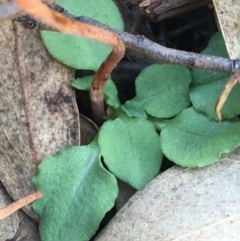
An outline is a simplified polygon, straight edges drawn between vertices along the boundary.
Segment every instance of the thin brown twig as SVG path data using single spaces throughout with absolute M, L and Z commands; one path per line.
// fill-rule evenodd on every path
M 35 18 L 40 20 L 44 22 L 55 29 L 64 33 L 76 35 L 95 40 L 109 45 L 112 47 L 112 51 L 107 58 L 102 64 L 97 71 L 94 77 L 90 91 L 90 95 L 92 107 L 93 119 L 97 124 L 101 124 L 103 122 L 104 112 L 104 89 L 106 82 L 110 76 L 112 70 L 116 67 L 117 63 L 121 60 L 124 55 L 125 51 L 125 45 L 117 35 L 113 33 L 106 30 L 70 19 L 59 13 L 51 9 L 47 6 L 38 0 L 14 0 L 20 7 L 23 10 Z
M 192 68 L 195 68 L 208 70 L 212 70 L 229 73 L 233 73 L 240 70 L 240 60 L 233 60 L 225 58 L 200 54 L 178 50 L 173 49 L 162 46 L 147 39 L 143 36 L 135 35 L 124 32 L 119 31 L 87 17 L 77 17 L 69 13 L 59 6 L 54 4 L 53 7 L 56 11 L 60 9 L 63 14 L 69 18 L 107 30 L 116 34 L 119 36 L 126 46 L 126 47 L 147 55 L 148 59 L 152 59 L 152 62 L 163 63 L 169 63 L 178 64 Z M 33 22 L 35 26 L 41 30 L 52 30 L 54 29 L 39 21 L 34 20 L 33 18 L 24 16 L 25 17 Z M 0 10 L 2 6 L 1 4 Z M 1 20 L 1 14 L 0 17 Z
M 80 22 L 84 23 L 104 29 L 114 33 L 118 35 L 125 44 L 126 48 L 131 49 L 146 55 L 148 60 L 152 60 L 152 62 L 163 63 L 170 63 L 182 65 L 191 68 L 196 68 L 206 70 L 212 70 L 229 73 L 240 71 L 240 60 L 233 60 L 216 56 L 213 56 L 184 51 L 168 48 L 151 41 L 143 36 L 139 35 L 135 35 L 117 30 L 103 24 L 95 20 L 91 19 L 87 17 L 77 17 L 69 13 L 59 6 L 55 4 L 53 7 L 69 18 L 76 20 Z M 32 21 L 34 26 L 40 30 L 54 30 L 51 27 L 28 16 L 24 16 L 20 19 L 25 26 L 24 21 Z
M 37 191 L 33 193 L 28 195 L 17 201 L 0 210 L 0 220 L 4 219 L 6 217 L 12 214 L 16 211 L 25 206 L 28 204 L 29 204 L 35 200 L 40 198 L 44 196 L 43 195 L 40 191 Z

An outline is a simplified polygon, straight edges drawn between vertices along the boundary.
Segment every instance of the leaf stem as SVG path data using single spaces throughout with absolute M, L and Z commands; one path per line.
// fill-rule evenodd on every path
M 12 214 L 16 211 L 30 203 L 39 198 L 43 197 L 43 194 L 39 191 L 37 191 L 33 193 L 28 195 L 17 201 L 0 210 L 0 220 L 1 220 L 8 216 Z
M 18 4 L 20 8 L 35 18 L 40 20 L 51 26 L 55 29 L 64 33 L 76 35 L 99 41 L 100 42 L 110 45 L 112 47 L 112 51 L 97 71 L 94 77 L 90 92 L 90 95 L 92 107 L 92 112 L 94 121 L 98 124 L 102 124 L 104 113 L 104 89 L 106 82 L 110 76 L 112 70 L 116 67 L 117 63 L 121 60 L 124 55 L 125 51 L 125 45 L 117 35 L 107 30 L 106 30 L 70 19 L 59 13 L 51 9 L 47 6 L 38 0 L 14 0 L 14 2 Z

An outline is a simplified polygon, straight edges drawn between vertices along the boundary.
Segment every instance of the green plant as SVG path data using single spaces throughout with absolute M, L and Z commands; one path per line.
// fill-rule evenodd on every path
M 101 128 L 98 135 L 92 143 L 87 146 L 65 148 L 56 155 L 45 159 L 39 166 L 38 174 L 33 181 L 36 188 L 45 194 L 43 198 L 34 202 L 33 207 L 40 217 L 40 233 L 43 241 L 80 240 L 88 240 L 95 232 L 103 216 L 114 204 L 118 189 L 115 176 L 128 183 L 139 190 L 160 172 L 163 154 L 177 164 L 188 167 L 198 167 L 208 165 L 216 161 L 221 153 L 230 151 L 240 144 L 239 136 L 240 130 L 240 124 L 237 116 L 240 112 L 240 108 L 235 108 L 232 103 L 240 94 L 240 89 L 235 87 L 224 107 L 223 112 L 224 120 L 221 125 L 216 122 L 217 118 L 214 109 L 214 104 L 228 76 L 212 72 L 197 70 L 191 71 L 185 67 L 174 65 L 162 65 L 154 64 L 143 70 L 136 79 L 136 97 L 122 105 L 118 99 L 116 87 L 112 81 L 108 80 L 104 90 L 106 102 L 111 110 L 111 114 Z M 75 37 L 45 31 L 40 34 L 50 53 L 60 61 L 75 68 L 97 70 L 102 62 L 110 52 L 110 48 L 100 43 Z M 105 22 L 116 28 L 123 29 L 123 24 L 119 17 L 114 24 L 110 21 L 120 16 L 115 5 L 110 1 L 103 0 L 99 1 L 90 0 L 82 2 L 84 12 L 75 8 L 76 4 L 75 0 L 70 1 L 62 0 L 58 2 L 75 15 L 88 14 L 94 18 L 96 13 L 91 12 L 92 9 L 105 9 L 104 14 L 99 13 L 97 20 Z M 226 54 L 224 43 L 221 37 L 218 33 L 211 40 L 205 53 L 223 56 Z M 90 90 L 93 77 L 90 76 L 76 79 L 73 83 L 73 87 L 84 90 Z M 105 16 L 105 12 L 113 14 L 106 21 L 99 16 Z M 108 169 L 104 168 L 101 161 L 101 155 Z M 92 4 L 99 4 L 99 7 L 92 8 Z M 160 137 L 155 127 L 160 128 Z M 207 96 L 207 105 L 203 103 Z

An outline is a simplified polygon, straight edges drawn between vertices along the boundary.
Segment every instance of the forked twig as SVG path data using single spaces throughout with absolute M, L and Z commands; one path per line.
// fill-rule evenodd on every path
M 8 216 L 12 214 L 16 211 L 25 206 L 28 204 L 29 204 L 35 200 L 40 198 L 44 196 L 43 195 L 40 191 L 37 191 L 33 193 L 28 195 L 17 201 L 0 210 L 0 220 L 1 220 Z
M 220 122 L 222 119 L 221 114 L 221 110 L 227 99 L 230 93 L 234 86 L 238 83 L 240 83 L 240 72 L 237 72 L 233 74 L 229 79 L 216 103 L 215 110 L 219 120 Z
M 109 78 L 112 71 L 124 55 L 125 51 L 125 45 L 117 35 L 106 30 L 70 19 L 59 13 L 51 9 L 44 4 L 39 0 L 14 0 L 15 3 L 19 5 L 22 10 L 31 15 L 35 18 L 41 20 L 55 29 L 64 33 L 76 35 L 99 41 L 108 45 L 112 46 L 112 51 L 107 58 L 102 64 L 97 71 L 94 77 L 90 92 L 90 96 L 91 100 L 93 117 L 94 121 L 100 124 L 102 123 L 104 114 L 104 89 L 107 79 Z

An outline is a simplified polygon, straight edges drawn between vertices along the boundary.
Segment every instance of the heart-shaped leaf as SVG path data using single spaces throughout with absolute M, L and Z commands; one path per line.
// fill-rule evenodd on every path
M 95 233 L 101 220 L 106 212 L 113 206 L 118 193 L 117 181 L 114 176 L 104 169 L 100 161 L 99 154 L 99 149 L 95 141 L 87 146 L 70 147 L 60 151 L 57 155 L 46 158 L 40 165 L 38 170 L 38 174 L 34 179 L 34 184 L 37 189 L 44 193 L 44 197 L 34 202 L 33 205 L 35 211 L 40 217 L 40 234 L 43 241 L 64 241 L 68 240 L 75 241 L 88 241 Z
M 189 70 L 185 67 L 176 65 L 168 64 L 161 65 L 155 64 L 144 69 L 138 76 L 136 80 L 136 97 L 131 101 L 139 102 L 142 106 L 142 107 L 148 114 L 158 118 L 169 118 L 174 116 L 178 114 L 182 111 L 189 106 L 190 102 L 189 97 L 189 85 L 191 81 L 191 75 Z M 128 115 L 135 116 L 136 109 L 131 115 L 130 110 L 132 109 L 128 109 Z
M 120 101 L 119 101 L 117 89 L 114 83 L 111 79 L 108 79 L 108 80 L 106 83 L 104 90 L 104 98 L 108 105 L 114 108 L 116 108 L 120 106 Z M 72 86 L 76 88 L 77 89 L 84 90 L 88 90 L 89 92 L 93 78 L 93 76 L 84 76 L 86 77 L 78 78 L 72 82 Z
M 123 115 L 115 120 L 110 120 L 104 123 L 99 132 L 99 142 L 101 153 L 104 157 L 104 161 L 112 173 L 120 179 L 137 189 L 141 188 L 151 180 L 159 173 L 163 156 L 158 139 L 159 138 L 152 123 L 145 119 L 131 118 Z
M 192 107 L 184 111 L 163 127 L 160 136 L 160 141 L 163 153 L 165 154 L 167 158 L 179 165 L 187 167 L 202 167 L 208 165 L 217 161 L 221 153 L 227 153 L 231 151 L 235 148 L 240 145 L 240 123 L 237 117 L 232 120 L 219 123 L 209 119 L 204 115 L 199 113 Z
M 49 31 L 41 31 L 41 36 L 44 43 L 50 54 L 55 58 L 61 62 L 76 69 L 86 69 L 97 70 L 102 62 L 106 59 L 107 55 L 111 52 L 111 48 L 108 46 L 99 42 L 82 38 Z M 67 11 L 76 16 L 86 16 L 94 19 L 112 27 L 120 30 L 124 30 L 124 25 L 117 7 L 112 0 L 81 0 L 80 2 L 77 0 L 58 0 L 57 2 L 60 6 L 64 7 Z

